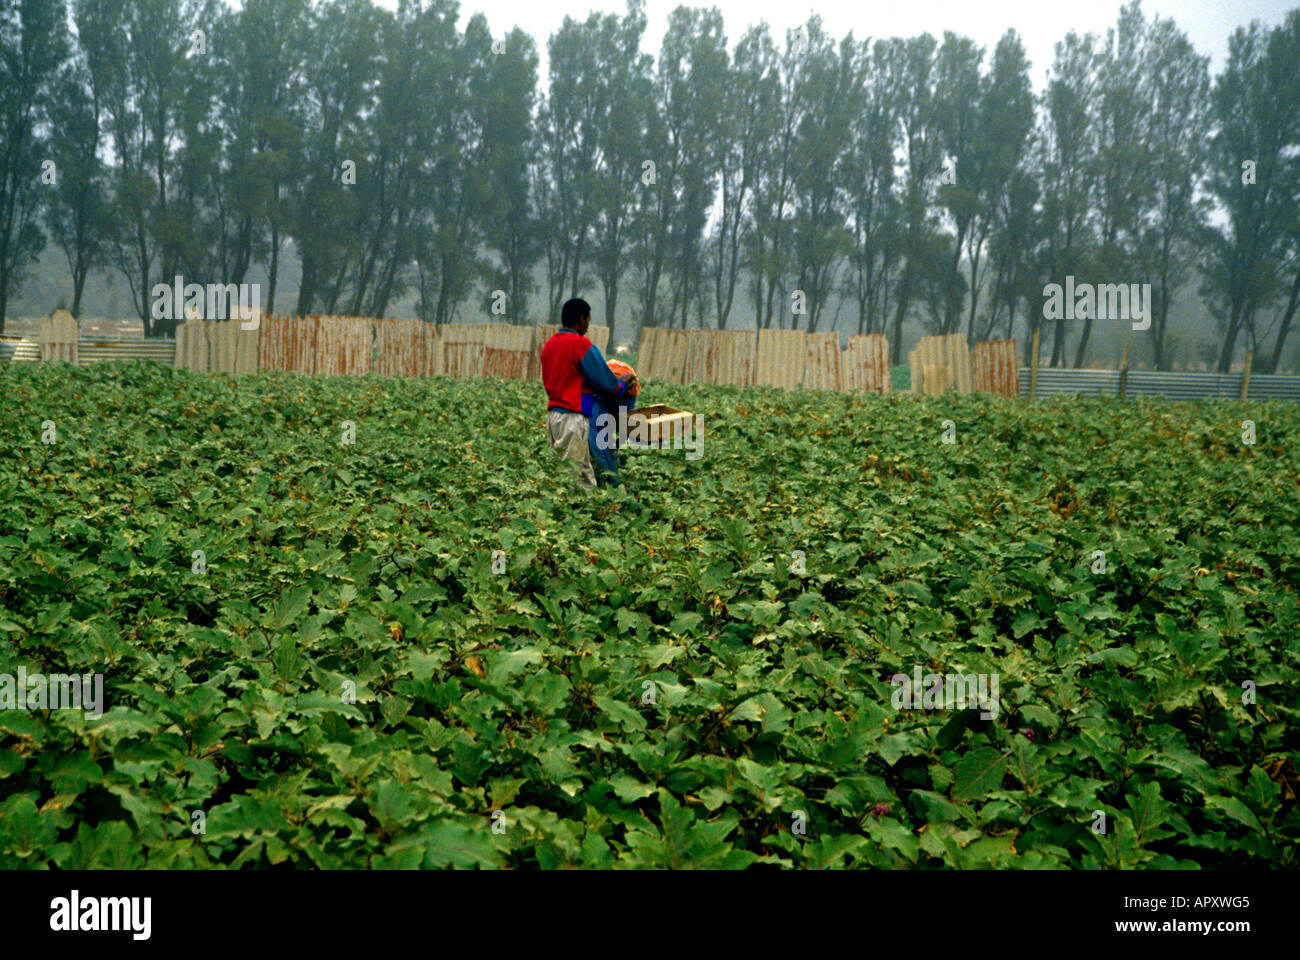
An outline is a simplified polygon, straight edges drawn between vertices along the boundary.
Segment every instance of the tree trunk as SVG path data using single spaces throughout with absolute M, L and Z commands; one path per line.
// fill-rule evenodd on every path
M 1235 346 L 1235 341 L 1239 332 L 1241 321 L 1241 308 L 1240 304 L 1234 304 L 1232 313 L 1217 367 L 1219 373 L 1228 373 Z
M 1090 337 L 1091 327 L 1093 322 L 1091 317 L 1085 319 L 1081 338 L 1077 348 L 1075 361 L 1073 365 L 1075 369 L 1081 368 Z
M 892 343 L 893 365 L 901 365 L 901 330 L 907 309 L 910 304 L 912 281 L 912 267 L 910 261 L 904 268 L 904 274 L 895 313 Z
M 278 226 L 273 225 L 271 232 L 271 255 L 268 273 L 268 296 L 264 311 L 269 315 L 273 314 L 278 278 L 278 264 L 280 243 Z
M 1265 372 L 1271 374 L 1276 373 L 1285 340 L 1288 334 L 1300 302 L 1300 266 L 1296 272 L 1285 313 L 1270 357 Z
M 302 264 L 301 277 L 296 308 L 296 315 L 305 316 L 309 314 L 312 300 L 315 294 L 314 290 L 318 269 L 315 258 L 309 249 L 303 251 L 301 258 Z

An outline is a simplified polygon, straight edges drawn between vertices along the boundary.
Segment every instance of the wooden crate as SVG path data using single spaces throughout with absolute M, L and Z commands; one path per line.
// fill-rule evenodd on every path
M 692 430 L 697 437 L 700 431 L 700 425 L 695 419 L 695 414 L 663 404 L 655 404 L 632 410 L 627 417 L 628 446 L 656 447 L 671 443 L 675 438 L 683 437 Z

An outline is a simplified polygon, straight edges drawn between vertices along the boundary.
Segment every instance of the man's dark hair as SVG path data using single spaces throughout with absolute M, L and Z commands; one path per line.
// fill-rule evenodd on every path
M 561 313 L 561 321 L 563 326 L 575 329 L 582 318 L 590 316 L 591 308 L 588 302 L 580 298 L 573 298 L 564 303 Z

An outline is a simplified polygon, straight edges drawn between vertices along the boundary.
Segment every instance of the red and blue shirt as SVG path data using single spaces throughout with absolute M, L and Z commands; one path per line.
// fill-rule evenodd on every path
M 615 377 L 598 347 L 586 337 L 571 329 L 563 327 L 547 340 L 541 351 L 542 380 L 548 395 L 548 409 L 563 410 L 579 413 L 589 417 L 593 416 L 595 392 L 617 398 L 626 393 L 627 385 Z

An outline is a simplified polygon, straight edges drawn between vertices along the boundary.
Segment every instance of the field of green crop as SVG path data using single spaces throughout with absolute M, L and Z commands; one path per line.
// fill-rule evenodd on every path
M 0 367 L 0 674 L 103 674 L 104 712 L 19 706 L 0 676 L 0 867 L 573 867 L 1188 868 L 1300 866 L 1300 610 L 1300 409 L 1293 405 L 855 396 L 644 384 L 643 402 L 667 402 L 705 415 L 703 457 L 647 449 L 624 454 L 624 488 L 598 491 L 579 507 L 544 443 L 544 399 L 537 383 L 259 375 L 238 381 L 139 364 Z M 997 710 L 898 708 L 895 675 L 917 672 L 996 679 Z

